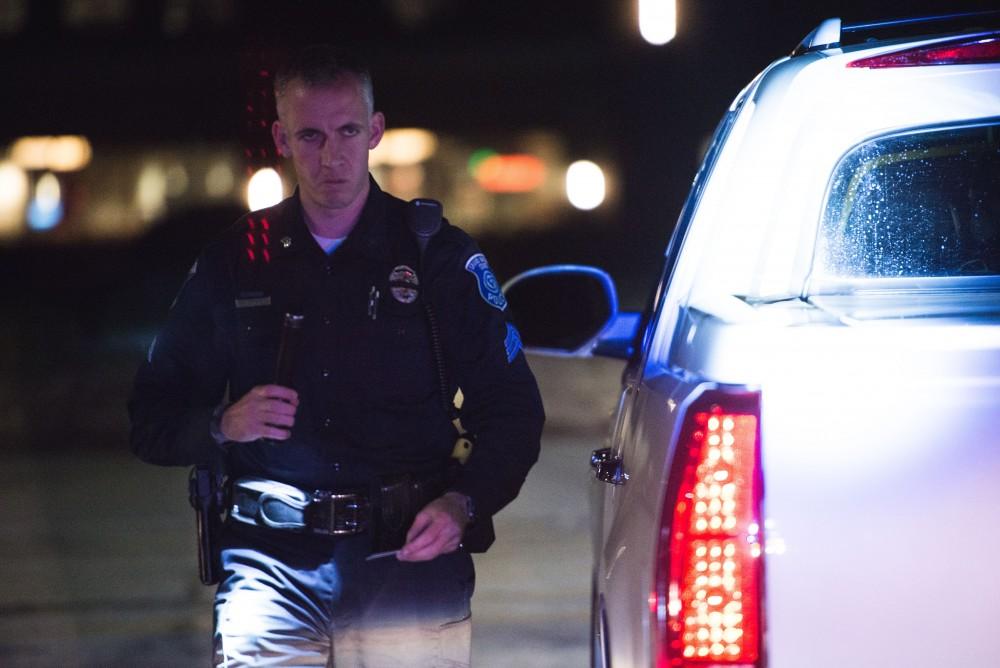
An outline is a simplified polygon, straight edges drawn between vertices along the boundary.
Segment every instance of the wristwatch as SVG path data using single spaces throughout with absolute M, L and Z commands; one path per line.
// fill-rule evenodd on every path
M 473 499 L 468 495 L 456 490 L 451 490 L 449 494 L 457 495 L 464 499 L 465 507 L 465 512 L 467 520 L 470 525 L 475 521 L 475 505 Z
M 213 412 L 212 416 L 209 423 L 209 431 L 210 435 L 217 445 L 223 445 L 229 441 L 222 432 L 221 425 L 221 420 L 223 414 L 230 404 L 220 404 Z
M 475 505 L 473 500 L 469 495 L 462 494 L 465 500 L 465 507 L 467 519 L 470 525 L 474 523 L 475 519 Z

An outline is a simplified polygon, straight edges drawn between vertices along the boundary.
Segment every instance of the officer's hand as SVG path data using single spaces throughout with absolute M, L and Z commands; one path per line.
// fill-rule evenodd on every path
M 299 401 L 297 392 L 293 389 L 277 385 L 263 385 L 255 387 L 231 406 L 221 415 L 220 430 L 227 440 L 238 442 L 249 442 L 261 438 L 280 440 L 288 440 Z
M 468 523 L 466 498 L 458 492 L 449 492 L 430 503 L 419 512 L 407 534 L 407 541 L 398 554 L 398 559 L 402 561 L 425 561 L 430 560 L 442 554 L 453 552 L 459 547 L 465 527 Z

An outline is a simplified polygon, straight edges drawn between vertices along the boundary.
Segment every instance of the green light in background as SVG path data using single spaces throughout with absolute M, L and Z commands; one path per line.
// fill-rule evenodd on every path
M 496 151 L 488 148 L 481 148 L 473 151 L 468 160 L 467 167 L 468 173 L 474 178 L 476 178 L 476 174 L 478 169 L 483 162 L 494 156 L 498 155 Z

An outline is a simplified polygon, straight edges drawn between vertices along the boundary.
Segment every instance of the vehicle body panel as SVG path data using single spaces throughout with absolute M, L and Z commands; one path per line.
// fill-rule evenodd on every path
M 720 133 L 721 148 L 702 169 L 700 191 L 688 204 L 669 248 L 667 266 L 644 350 L 631 361 L 611 441 L 612 454 L 621 457 L 628 480 L 620 486 L 594 482 L 601 520 L 595 553 L 595 582 L 610 666 L 654 666 L 656 618 L 649 605 L 665 491 L 683 410 L 705 389 L 728 385 L 758 389 L 762 397 L 761 432 L 764 479 L 767 667 L 993 665 L 997 660 L 990 626 L 1000 587 L 996 558 L 1000 545 L 1000 290 L 995 283 L 959 280 L 930 289 L 916 280 L 857 283 L 857 292 L 810 295 L 818 231 L 834 170 L 845 154 L 860 143 L 888 134 L 1000 117 L 1000 66 L 993 64 L 875 70 L 846 68 L 851 59 L 900 48 L 895 46 L 830 50 L 778 61 L 742 93 Z

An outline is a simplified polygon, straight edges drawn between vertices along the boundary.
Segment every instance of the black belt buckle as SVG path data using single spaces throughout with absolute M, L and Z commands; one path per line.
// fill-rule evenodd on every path
M 367 500 L 363 495 L 354 493 L 338 494 L 327 491 L 319 490 L 313 493 L 312 501 L 306 510 L 306 524 L 312 532 L 325 535 L 355 535 L 368 530 L 368 515 L 369 505 Z

